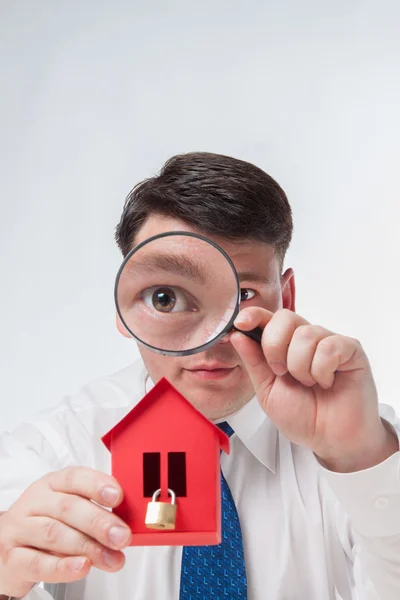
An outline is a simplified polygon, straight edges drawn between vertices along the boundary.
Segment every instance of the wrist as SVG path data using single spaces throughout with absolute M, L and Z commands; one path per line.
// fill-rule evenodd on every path
M 19 600 L 25 598 L 39 583 L 33 584 L 35 583 L 27 583 L 22 586 L 16 587 L 14 581 L 12 586 L 4 585 L 6 586 L 0 585 L 0 600 Z
M 330 471 L 341 473 L 352 473 L 372 468 L 384 462 L 391 456 L 400 450 L 399 441 L 396 431 L 391 424 L 382 419 L 382 428 L 378 434 L 374 436 L 370 436 L 368 441 L 364 444 L 357 444 L 357 446 L 349 449 L 347 451 L 342 448 L 340 452 L 333 452 L 327 453 L 321 452 L 314 452 L 322 464 Z

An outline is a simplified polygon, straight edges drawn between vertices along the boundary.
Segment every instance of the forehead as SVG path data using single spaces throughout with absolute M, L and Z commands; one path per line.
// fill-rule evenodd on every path
M 160 215 L 151 215 L 144 223 L 138 232 L 134 242 L 139 243 L 147 239 L 152 236 L 164 233 L 176 231 L 184 231 L 201 234 L 218 244 L 230 257 L 239 273 L 252 274 L 259 274 L 269 278 L 274 278 L 279 270 L 279 262 L 277 258 L 273 247 L 265 243 L 248 240 L 239 240 L 234 242 L 230 242 L 220 237 L 207 234 L 177 219 Z

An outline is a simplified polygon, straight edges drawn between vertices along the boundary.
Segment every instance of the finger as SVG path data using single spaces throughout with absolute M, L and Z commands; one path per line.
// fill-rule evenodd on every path
M 319 326 L 309 325 L 300 325 L 294 332 L 287 353 L 287 365 L 289 373 L 302 384 L 309 387 L 317 383 L 312 374 L 311 368 L 315 352 L 320 341 L 332 334 L 326 329 Z
M 125 562 L 125 558 L 122 552 L 109 549 L 97 542 L 92 538 L 70 527 L 59 521 L 46 517 L 28 517 L 18 522 L 18 530 L 14 526 L 14 531 L 8 531 L 3 536 L 3 542 L 12 546 L 29 546 L 41 550 L 49 551 L 60 556 L 84 556 L 88 558 L 92 565 L 103 570 L 114 572 L 121 569 Z
M 119 483 L 114 477 L 87 467 L 68 467 L 68 468 L 55 472 L 49 474 L 48 479 L 51 488 L 55 491 L 73 494 L 93 500 L 99 504 L 104 506 L 113 507 L 117 506 L 123 500 L 123 491 Z
M 271 370 L 277 375 L 284 375 L 287 371 L 287 356 L 288 348 L 294 332 L 296 328 L 304 324 L 309 324 L 306 320 L 292 311 L 285 309 L 280 310 L 275 313 L 266 310 L 259 307 L 249 307 L 241 311 L 235 321 L 235 326 L 240 330 L 247 331 L 260 326 L 263 330 L 262 343 L 263 354 Z
M 275 378 L 275 374 L 270 368 L 265 358 L 262 346 L 235 330 L 230 336 L 230 341 L 240 357 L 245 367 L 252 382 L 256 394 L 261 397 L 268 393 L 268 388 L 273 382 Z M 257 307 L 251 307 L 240 312 L 234 324 L 239 330 L 248 331 L 260 326 L 263 327 L 272 318 L 273 314 Z
M 39 516 L 50 517 L 67 525 L 87 535 L 107 547 L 115 550 L 119 550 L 125 547 L 129 544 L 132 534 L 130 528 L 116 515 L 102 507 L 84 498 L 71 494 L 67 494 L 59 492 L 49 492 L 36 500 L 32 505 L 30 516 Z
M 262 339 L 262 344 L 265 357 L 273 371 L 280 376 L 284 375 L 288 370 L 288 350 L 297 329 L 302 326 L 308 325 L 306 319 L 289 310 L 284 309 L 275 313 L 270 321 L 265 327 Z
M 234 322 L 235 327 L 240 330 L 249 331 L 257 327 L 264 328 L 274 315 L 274 313 L 265 309 L 258 307 L 249 307 L 247 308 L 241 309 L 239 313 Z
M 62 558 L 30 548 L 16 547 L 9 551 L 6 565 L 15 582 L 22 579 L 31 583 L 35 583 L 45 581 L 49 583 L 70 582 L 80 580 L 87 576 L 91 567 L 90 561 L 85 557 L 81 557 L 77 556 L 73 557 Z
M 324 389 L 329 389 L 333 386 L 336 371 L 346 371 L 358 368 L 358 359 L 364 354 L 361 346 L 357 340 L 344 336 L 333 334 L 320 341 L 315 352 L 311 367 L 311 374 L 315 381 Z

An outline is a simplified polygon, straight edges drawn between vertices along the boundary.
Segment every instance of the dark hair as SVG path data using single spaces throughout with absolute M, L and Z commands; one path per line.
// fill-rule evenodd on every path
M 128 254 L 134 244 L 136 234 L 146 219 L 152 214 L 174 217 L 206 234 L 218 236 L 227 240 L 252 240 L 266 243 L 273 246 L 282 264 L 291 240 L 293 229 L 292 212 L 285 193 L 275 180 L 259 168 L 248 162 L 217 154 L 202 152 L 197 152 L 174 156 L 166 162 L 159 174 L 136 185 L 127 196 L 120 221 L 116 228 L 116 241 L 124 256 Z

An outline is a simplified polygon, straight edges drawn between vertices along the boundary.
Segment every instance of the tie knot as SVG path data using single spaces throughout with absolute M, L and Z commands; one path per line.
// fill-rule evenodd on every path
M 225 422 L 218 423 L 217 426 L 218 427 L 229 437 L 231 437 L 234 432 L 233 428 L 227 423 L 229 422 L 223 421 Z

